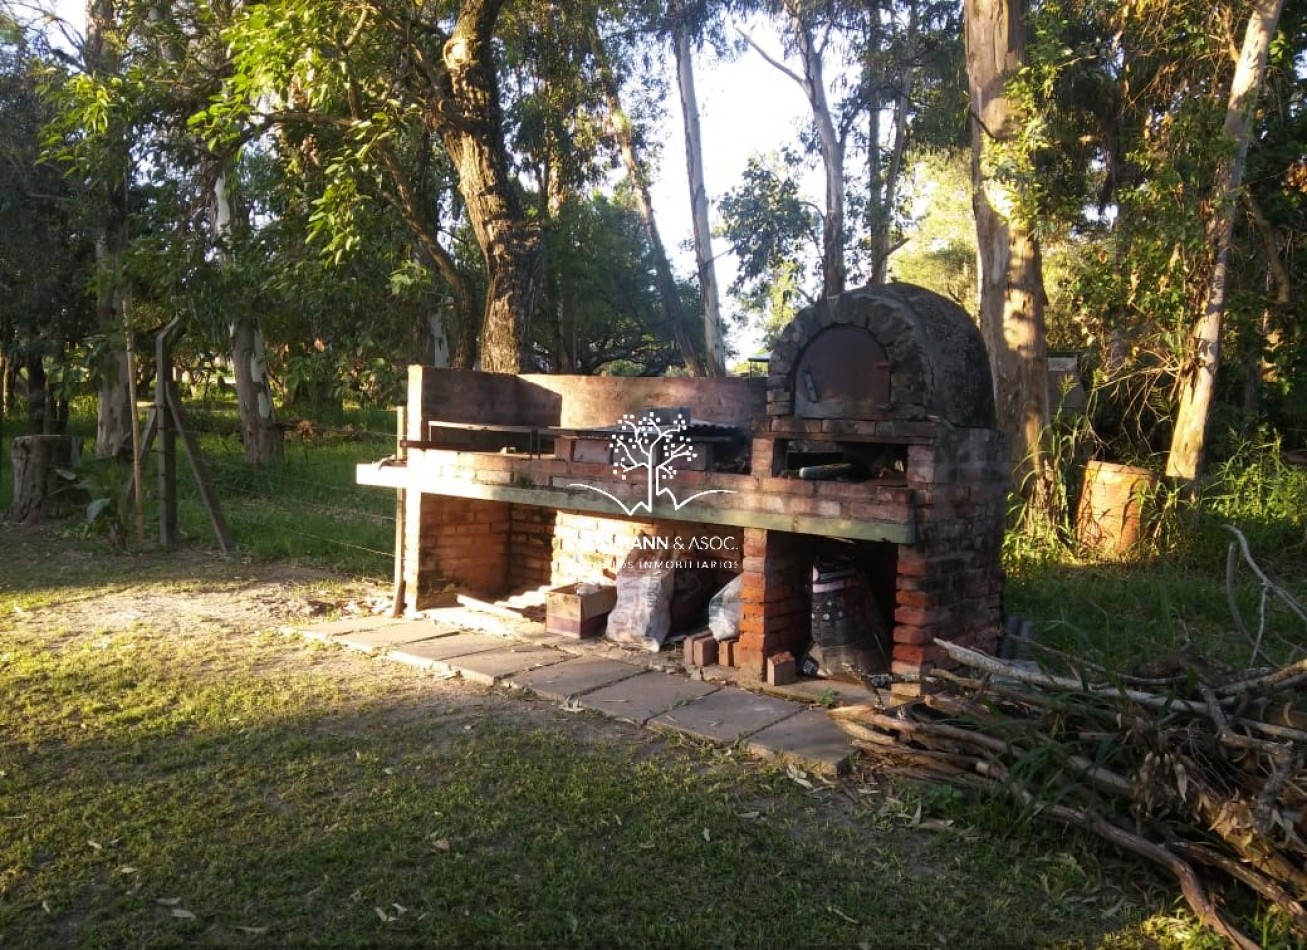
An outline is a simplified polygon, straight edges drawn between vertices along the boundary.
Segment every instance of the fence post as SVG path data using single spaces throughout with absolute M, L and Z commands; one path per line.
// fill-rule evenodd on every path
M 396 490 L 394 568 L 394 597 L 391 610 L 391 617 L 402 617 L 405 612 L 405 553 L 406 491 L 401 487 Z M 398 405 L 396 409 L 397 430 L 395 458 L 402 463 L 406 461 L 407 453 L 406 441 L 407 435 L 407 405 Z
M 178 540 L 176 462 L 176 429 L 168 404 L 168 389 L 172 384 L 172 370 L 170 346 L 170 337 L 178 322 L 175 318 L 156 336 L 156 355 L 155 419 L 156 429 L 158 514 L 159 542 L 165 548 L 175 545 Z

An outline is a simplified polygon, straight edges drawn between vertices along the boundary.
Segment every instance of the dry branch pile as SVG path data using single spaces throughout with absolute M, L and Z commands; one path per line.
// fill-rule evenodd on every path
M 859 744 L 902 775 L 1007 793 L 1044 817 L 1097 834 L 1116 846 L 1164 866 L 1176 876 L 1187 900 L 1202 921 L 1242 948 L 1259 946 L 1220 914 L 1211 887 L 1216 881 L 1235 879 L 1281 910 L 1295 935 L 1307 936 L 1307 660 L 1230 679 L 1187 667 L 1148 677 L 1119 675 L 1080 661 L 1069 675 L 1058 675 L 938 641 L 964 672 L 933 671 L 922 678 L 933 693 L 895 710 L 867 704 L 832 711 Z

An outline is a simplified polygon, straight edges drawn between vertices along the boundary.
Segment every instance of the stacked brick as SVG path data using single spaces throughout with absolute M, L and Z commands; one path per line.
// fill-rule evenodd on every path
M 1001 620 L 1003 579 L 1001 549 L 1006 510 L 1007 450 L 1001 433 L 986 429 L 955 429 L 941 424 L 939 436 L 932 444 L 909 446 L 907 476 L 917 501 L 918 539 L 914 545 L 900 547 L 897 554 L 893 638 L 892 673 L 914 673 L 945 658 L 933 639 L 944 638 L 961 645 L 993 650 Z M 916 684 L 895 684 L 894 694 L 905 698 L 919 694 Z
M 477 596 L 496 596 L 503 592 L 506 580 L 507 557 L 511 520 L 509 506 L 489 501 L 425 494 L 410 498 L 407 507 L 405 570 L 408 605 L 416 610 L 429 606 L 447 584 L 452 583 Z
M 788 650 L 797 654 L 806 645 L 810 623 L 810 607 L 804 576 L 811 569 L 813 538 L 786 532 L 747 528 L 744 532 L 741 591 L 740 635 L 734 657 L 734 664 L 751 675 L 763 678 L 767 656 Z

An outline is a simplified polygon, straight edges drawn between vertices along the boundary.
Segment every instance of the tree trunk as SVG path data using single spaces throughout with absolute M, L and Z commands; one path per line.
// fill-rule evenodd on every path
M 284 456 L 283 441 L 280 430 L 275 423 L 273 404 L 266 377 L 262 335 L 257 326 L 244 322 L 231 324 L 231 346 L 236 394 L 246 463 L 256 467 L 281 461 Z
M 1008 437 L 1014 485 L 1038 511 L 1046 503 L 1046 470 L 1041 440 L 1049 418 L 1047 363 L 1041 257 L 1039 246 L 1019 209 L 1010 185 L 995 171 L 995 146 L 1013 137 L 1023 119 L 1016 104 L 1005 96 L 1005 85 L 1023 65 L 1025 56 L 1023 10 L 1019 0 L 964 0 L 966 56 L 971 106 L 973 204 L 977 228 L 981 331 L 986 341 L 993 377 L 999 425 Z
M 9 520 L 27 524 L 36 523 L 52 513 L 59 491 L 67 483 L 57 474 L 60 468 L 71 468 L 73 441 L 71 437 L 52 435 L 34 435 L 16 438 L 11 443 L 11 456 L 14 485 L 13 502 L 8 514 Z
M 637 210 L 652 253 L 662 317 L 672 333 L 685 365 L 695 377 L 709 374 L 681 319 L 680 300 L 671 266 L 658 230 L 652 200 L 648 173 L 639 153 L 631 121 L 621 104 L 620 90 L 597 31 L 592 36 L 592 50 L 598 65 L 597 70 L 607 103 L 611 120 L 622 154 L 628 177 L 633 186 Z
M 492 35 L 503 0 L 464 0 L 457 22 L 443 49 L 443 68 L 432 91 L 435 99 L 427 115 L 454 165 L 472 229 L 485 260 L 488 283 L 481 333 L 481 363 L 486 371 L 517 373 L 527 364 L 530 323 L 538 301 L 544 250 L 539 227 L 527 218 L 510 175 L 494 59 Z
M 105 341 L 118 341 L 122 335 L 121 258 L 127 242 L 127 215 L 126 170 L 117 166 L 120 159 L 124 167 L 130 162 L 127 142 L 118 142 L 107 168 L 101 172 L 100 197 L 95 239 L 96 285 L 97 289 L 96 312 L 99 332 Z M 129 396 L 125 352 L 108 342 L 101 352 L 95 368 L 98 379 L 97 427 L 95 453 L 100 458 L 123 455 L 130 451 L 132 415 Z M 117 12 L 114 0 L 89 0 L 87 7 L 87 32 L 82 51 L 85 68 L 89 74 L 105 80 L 121 68 L 120 44 L 115 35 Z
M 0 423 L 7 416 L 11 408 L 14 378 L 14 363 L 7 351 L 0 350 Z
M 846 151 L 846 137 L 837 127 L 829 106 L 824 80 L 823 52 L 804 18 L 807 9 L 794 0 L 786 0 L 785 6 L 794 40 L 800 56 L 802 73 L 797 73 L 767 53 L 746 33 L 744 39 L 773 66 L 796 82 L 802 89 L 811 109 L 817 130 L 825 177 L 825 210 L 823 218 L 822 245 L 823 297 L 841 294 L 846 286 L 846 266 L 844 250 L 844 163 Z M 876 172 L 877 161 L 869 166 L 869 171 Z M 878 128 L 878 118 L 871 128 Z M 878 143 L 871 143 L 872 148 L 878 147 Z
M 1206 430 L 1220 359 L 1221 330 L 1226 300 L 1234 206 L 1241 184 L 1252 128 L 1252 119 L 1265 72 L 1271 40 L 1276 30 L 1285 0 L 1256 0 L 1245 34 L 1241 54 L 1233 76 L 1223 133 L 1233 148 L 1233 155 L 1219 170 L 1215 181 L 1214 212 L 1207 231 L 1215 256 L 1204 311 L 1194 327 L 1188 364 L 1182 378 L 1180 400 L 1165 472 L 1193 490 L 1202 467 Z
M 284 456 L 283 439 L 275 421 L 274 406 L 266 376 L 263 340 L 257 321 L 238 319 L 230 327 L 231 350 L 236 389 L 237 405 L 246 462 L 257 467 L 281 461 Z M 224 169 L 215 175 L 212 190 L 213 227 L 219 255 L 226 267 L 234 266 L 226 242 L 232 231 L 232 206 L 228 190 L 227 174 Z M 169 372 L 171 368 L 161 367 L 161 372 Z
M 704 357 L 701 367 L 705 375 L 720 376 L 725 374 L 725 353 L 722 335 L 719 298 L 711 240 L 708 204 L 703 168 L 701 127 L 694 78 L 690 31 L 685 18 L 683 6 L 678 2 L 671 9 L 677 20 L 674 31 L 674 47 L 683 118 L 687 165 L 699 290 L 704 329 Z
M 894 137 L 887 158 L 878 164 L 879 186 L 873 198 L 874 217 L 872 222 L 871 247 L 872 284 L 882 284 L 887 281 L 889 258 L 898 246 L 891 243 L 891 238 L 895 207 L 908 143 L 910 95 L 915 79 L 915 69 L 910 63 L 904 65 L 899 80 L 898 92 L 894 99 L 892 128 Z M 907 37 L 910 48 L 916 51 L 916 8 L 909 7 Z M 873 151 L 879 152 L 878 143 L 873 143 Z M 880 123 L 876 122 L 872 127 L 878 129 Z
M 451 366 L 451 352 L 446 313 L 443 306 L 433 306 L 426 314 L 425 320 L 420 321 L 422 343 L 419 344 L 417 362 L 424 364 L 442 368 Z
M 120 263 L 124 244 L 125 222 L 116 221 L 103 224 L 94 244 L 97 275 L 97 324 L 105 343 L 97 361 L 98 393 L 95 453 L 99 459 L 130 454 L 132 415 L 128 376 L 129 370 L 125 351 L 118 343 L 122 336 L 123 318 Z M 114 187 L 111 199 L 112 213 L 118 213 L 120 190 Z

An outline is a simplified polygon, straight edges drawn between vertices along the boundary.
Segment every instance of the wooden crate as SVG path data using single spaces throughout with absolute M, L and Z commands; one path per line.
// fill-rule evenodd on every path
M 608 615 L 616 604 L 616 588 L 609 586 L 601 586 L 596 590 L 582 594 L 577 592 L 578 584 L 572 584 L 548 591 L 546 599 L 546 628 L 551 633 L 579 638 L 602 635 L 605 629 Z

